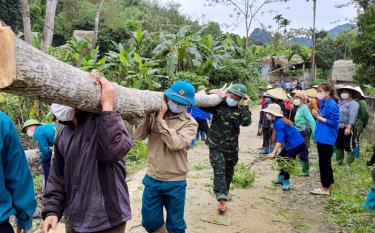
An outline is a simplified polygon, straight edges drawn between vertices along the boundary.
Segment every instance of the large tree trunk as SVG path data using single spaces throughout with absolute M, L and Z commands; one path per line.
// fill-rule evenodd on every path
M 43 101 L 50 103 L 57 103 L 92 112 L 100 112 L 100 87 L 90 78 L 88 73 L 70 65 L 62 62 L 51 56 L 46 54 L 15 37 L 9 27 L 0 27 L 0 69 L 0 91 L 2 91 Z M 138 123 L 143 117 L 145 112 L 151 112 L 156 111 L 160 108 L 163 95 L 161 92 L 157 92 L 127 88 L 118 85 L 114 83 L 117 93 L 114 109 L 121 114 L 129 123 L 134 124 Z M 198 106 L 207 107 L 216 105 L 221 102 L 221 98 L 216 95 L 198 95 L 196 97 Z
M 95 21 L 94 34 L 92 42 L 92 49 L 95 49 L 96 45 L 98 39 L 99 29 L 100 16 L 101 10 L 104 0 L 98 0 L 97 5 L 95 17 Z
M 29 4 L 28 0 L 21 0 L 22 6 L 23 20 L 24 34 L 24 38 L 27 43 L 32 44 L 32 37 L 31 22 L 30 17 Z
M 54 24 L 56 9 L 58 1 L 59 0 L 47 0 L 46 5 L 46 13 L 44 25 L 43 36 L 41 46 L 41 50 L 45 52 L 48 52 L 48 50 L 52 43 L 54 30 Z

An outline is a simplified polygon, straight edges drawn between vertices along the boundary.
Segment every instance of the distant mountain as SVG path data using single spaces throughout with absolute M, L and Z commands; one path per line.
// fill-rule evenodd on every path
M 329 34 L 334 38 L 335 38 L 340 34 L 348 30 L 355 28 L 356 26 L 355 24 L 345 23 L 347 24 L 340 25 L 335 27 L 328 31 L 328 35 Z
M 252 33 L 250 37 L 250 39 L 253 43 L 260 44 L 266 44 L 272 41 L 272 37 L 271 33 L 265 30 L 266 29 L 256 28 Z
M 260 44 L 266 44 L 272 41 L 272 34 L 264 29 L 258 28 L 256 28 L 252 33 L 250 37 L 250 38 L 253 43 Z M 352 29 L 356 27 L 356 25 L 354 24 L 346 23 L 348 24 L 339 25 L 327 31 L 329 35 L 330 35 L 334 38 L 335 38 L 340 34 L 348 30 Z M 292 39 L 293 42 L 298 45 L 303 45 L 309 47 L 312 45 L 312 40 L 304 37 L 297 37 Z
M 299 45 L 303 45 L 309 47 L 311 47 L 312 43 L 312 40 L 304 37 L 295 37 L 297 38 L 293 38 L 292 40 L 295 44 Z

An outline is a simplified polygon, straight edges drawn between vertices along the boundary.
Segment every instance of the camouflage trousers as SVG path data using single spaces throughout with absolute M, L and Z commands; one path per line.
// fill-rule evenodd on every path
M 212 167 L 214 171 L 214 185 L 213 189 L 217 199 L 218 200 L 224 199 L 227 200 L 228 196 L 228 192 L 230 188 L 230 185 L 232 181 L 234 173 L 234 168 L 238 161 L 238 152 L 234 152 L 230 153 L 222 152 L 210 148 L 209 153 L 210 162 Z

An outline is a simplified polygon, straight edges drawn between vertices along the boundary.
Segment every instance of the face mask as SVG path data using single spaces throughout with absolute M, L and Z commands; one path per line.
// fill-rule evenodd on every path
M 229 97 L 227 97 L 226 100 L 227 105 L 231 107 L 234 107 L 238 105 L 239 101 L 237 101 Z
M 176 113 L 181 113 L 187 110 L 188 107 L 187 106 L 183 106 L 179 105 L 176 103 L 170 100 L 168 102 L 168 107 L 171 112 Z
M 301 104 L 301 100 L 299 99 L 295 99 L 294 98 L 293 103 L 295 106 L 300 106 Z
M 349 98 L 349 94 L 347 93 L 341 93 L 341 97 L 343 100 L 347 100 Z
M 266 113 L 266 117 L 268 120 L 272 120 L 272 115 L 268 113 Z
M 71 121 L 74 119 L 75 113 L 75 109 L 71 107 L 66 106 L 57 104 L 52 104 L 51 107 L 52 111 L 56 118 L 60 121 L 66 122 L 67 121 Z
M 317 93 L 317 98 L 320 100 L 324 100 L 326 96 L 326 93 L 324 92 L 321 92 Z
M 30 129 L 28 129 L 26 133 L 28 136 L 32 138 L 34 133 L 34 131 Z
M 270 98 L 266 98 L 266 103 L 270 103 L 271 101 L 271 99 Z

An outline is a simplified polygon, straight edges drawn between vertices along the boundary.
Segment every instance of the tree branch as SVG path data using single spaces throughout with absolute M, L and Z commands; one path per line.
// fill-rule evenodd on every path
M 246 16 L 246 14 L 237 3 L 232 0 L 226 0 L 228 1 L 233 5 L 245 16 Z

